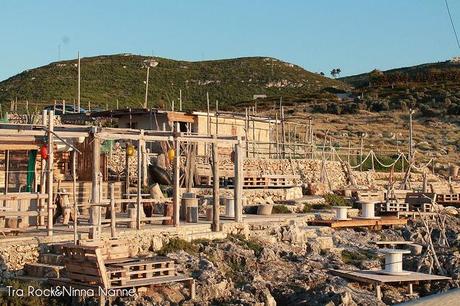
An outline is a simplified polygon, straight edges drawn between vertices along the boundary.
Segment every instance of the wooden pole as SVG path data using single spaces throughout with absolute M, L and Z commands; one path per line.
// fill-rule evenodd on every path
M 360 171 L 362 171 L 363 154 L 363 135 L 361 135 L 360 140 L 360 165 L 361 163 L 360 167 Z
M 110 183 L 109 188 L 110 186 L 110 197 L 111 217 L 111 236 L 112 238 L 116 238 L 116 219 L 115 200 L 115 188 L 114 183 Z
M 5 152 L 5 176 L 4 193 L 6 194 L 8 193 L 9 177 L 9 172 L 10 156 L 10 152 L 11 151 L 7 150 Z
M 285 125 L 284 110 L 284 106 L 281 106 L 281 124 L 282 142 L 282 158 L 284 159 L 286 156 L 286 145 L 285 147 L 286 141 Z
M 42 158 L 41 161 L 41 165 L 40 186 L 40 194 L 45 194 L 46 192 L 46 160 Z M 40 199 L 39 202 L 39 208 L 40 214 L 39 218 L 38 223 L 41 227 L 45 225 L 45 204 L 46 200 L 44 199 Z
M 180 213 L 179 215 L 180 209 L 180 142 L 177 137 L 180 134 L 179 129 L 179 123 L 176 123 L 174 137 L 175 156 L 173 163 L 173 202 L 174 208 L 173 212 L 174 218 L 174 226 L 180 226 Z
M 47 180 L 48 186 L 47 185 L 48 193 L 48 210 L 47 219 L 48 217 L 47 224 L 47 235 L 52 237 L 53 233 L 53 210 L 54 206 L 53 187 L 53 178 L 54 156 L 54 137 L 53 133 L 54 127 L 54 112 L 49 110 L 48 115 L 49 115 L 48 120 L 48 130 L 49 128 L 48 137 L 48 166 L 47 164 L 48 176 Z
M 76 174 L 76 169 L 77 151 L 73 149 L 72 154 L 72 165 L 73 191 L 73 211 L 74 231 L 74 244 L 77 244 L 78 238 L 78 228 L 77 230 L 78 222 L 78 211 L 77 194 L 76 179 L 77 181 Z
M 248 137 L 249 131 L 249 118 L 248 109 L 246 106 L 245 111 L 245 131 L 246 151 L 246 158 L 250 157 L 249 156 L 249 141 Z
M 207 111 L 207 135 L 210 136 L 211 134 L 211 124 L 210 111 L 210 107 L 209 92 L 206 93 Z M 208 156 L 209 149 L 209 145 L 207 143 L 205 146 L 205 155 Z
M 128 199 L 130 198 L 130 170 L 129 163 L 128 146 L 131 144 L 126 144 L 125 153 L 125 169 L 126 173 L 125 178 L 125 192 Z
M 81 63 L 79 51 L 77 55 L 78 57 L 78 71 L 77 92 L 77 112 L 80 113 L 81 107 L 81 97 L 80 93 L 81 87 Z
M 218 119 L 219 115 L 219 103 L 217 99 L 216 101 L 216 111 L 215 115 L 216 121 L 216 135 L 220 134 L 219 133 L 219 117 Z
M 97 226 L 99 223 L 100 215 L 100 211 L 96 205 L 100 205 L 100 188 L 99 186 L 100 182 L 99 178 L 100 168 L 100 146 L 101 140 L 96 135 L 97 130 L 95 128 L 92 133 L 92 141 L 93 147 L 92 154 L 93 152 L 92 161 L 92 191 L 91 195 L 90 218 L 90 223 L 91 227 L 89 235 L 89 239 L 98 239 L 99 235 Z
M 276 151 L 276 158 L 280 159 L 279 144 L 279 135 L 278 118 L 278 114 L 276 111 L 275 116 L 275 131 Z
M 219 185 L 219 171 L 218 154 L 218 150 L 217 135 L 214 135 L 214 141 L 212 144 L 212 160 L 213 182 L 213 212 L 212 231 L 220 231 L 220 220 Z
M 253 159 L 255 156 L 256 148 L 256 144 L 255 127 L 255 110 L 253 107 L 252 124 L 252 140 L 253 146 L 252 145 L 253 152 L 253 156 L 252 154 Z
M 237 139 L 238 141 L 234 148 L 235 152 L 234 165 L 234 198 L 235 222 L 242 222 L 242 207 L 243 185 L 244 178 L 243 163 L 243 156 L 241 148 L 241 139 L 238 135 Z
M 143 145 L 144 145 L 142 140 L 138 140 L 137 153 L 137 187 L 136 218 L 136 229 L 140 231 L 141 225 L 141 219 L 142 215 L 141 214 L 142 204 L 141 200 L 142 196 L 142 166 L 143 160 L 142 162 L 143 156 L 142 152 L 143 150 Z M 141 133 L 143 132 L 142 130 Z
M 66 101 L 64 100 L 62 100 L 62 114 L 65 114 L 66 110 Z

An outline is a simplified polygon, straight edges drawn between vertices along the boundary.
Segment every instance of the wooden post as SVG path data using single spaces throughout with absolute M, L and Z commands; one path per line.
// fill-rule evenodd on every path
M 220 220 L 219 186 L 219 175 L 218 152 L 218 146 L 217 137 L 218 136 L 214 135 L 214 141 L 212 144 L 212 160 L 213 182 L 213 214 L 212 231 L 220 231 Z
M 248 159 L 249 155 L 249 141 L 248 137 L 249 131 L 249 120 L 248 109 L 246 106 L 245 111 L 245 132 L 246 150 L 246 156 Z
M 215 130 L 217 135 L 219 134 L 219 117 L 218 119 L 219 115 L 219 103 L 217 99 L 216 101 L 216 105 L 215 116 L 216 120 L 215 125 L 216 126 Z
M 141 202 L 142 196 L 142 161 L 143 153 L 142 155 L 143 145 L 144 140 L 140 140 L 138 141 L 137 152 L 137 186 L 136 217 L 136 229 L 140 230 L 141 226 L 141 220 L 142 200 Z
M 360 171 L 362 171 L 363 154 L 363 135 L 361 135 L 360 140 L 360 165 L 361 163 L 360 167 Z
M 374 153 L 372 150 L 371 157 L 371 161 L 372 171 L 375 171 L 374 160 Z
M 10 154 L 9 150 L 6 150 L 5 153 L 5 176 L 4 193 L 7 194 L 7 192 L 8 194 L 9 174 Z
M 282 158 L 284 159 L 286 156 L 286 140 L 285 125 L 284 110 L 284 106 L 281 106 L 281 118 L 280 116 L 281 121 L 281 125 L 282 141 Z
M 173 212 L 174 218 L 174 226 L 179 226 L 180 222 L 180 213 L 179 215 L 180 207 L 180 142 L 177 137 L 180 135 L 179 128 L 179 123 L 176 123 L 174 137 L 175 156 L 173 163 L 173 202 L 174 208 Z
M 243 156 L 241 148 L 241 139 L 239 136 L 237 137 L 238 143 L 234 147 L 234 188 L 235 222 L 242 222 L 242 206 L 243 184 L 244 179 L 243 160 Z
M 347 159 L 349 166 L 350 164 L 350 160 L 351 146 L 351 142 L 352 141 L 348 140 L 348 148 Z
M 77 230 L 78 222 L 78 205 L 77 201 L 76 174 L 76 169 L 77 151 L 73 149 L 72 154 L 72 165 L 73 191 L 73 206 L 74 236 L 74 244 L 77 244 L 78 238 L 78 228 Z
M 81 66 L 80 55 L 78 51 L 78 70 L 77 75 L 78 79 L 77 84 L 77 112 L 80 113 L 81 105 L 81 99 L 80 90 L 81 84 L 80 86 L 81 80 Z
M 40 194 L 45 194 L 46 192 L 46 160 L 42 158 L 41 161 L 41 165 L 40 186 Z M 38 225 L 43 226 L 45 225 L 45 206 L 46 200 L 44 199 L 40 199 L 39 202 L 39 212 Z
M 116 238 L 116 219 L 115 200 L 115 188 L 114 183 L 110 183 L 109 187 L 110 189 L 110 198 L 111 218 L 111 236 L 112 238 Z
M 207 135 L 210 136 L 211 134 L 211 124 L 210 111 L 210 107 L 209 92 L 206 93 L 207 111 Z M 208 156 L 209 149 L 209 145 L 207 143 L 205 146 L 205 155 Z
M 253 153 L 252 156 L 253 158 L 257 155 L 255 155 L 256 149 L 256 144 L 255 127 L 255 112 L 253 108 L 252 125 L 252 144 L 253 144 L 252 149 Z
M 53 133 L 54 127 L 54 112 L 49 110 L 48 115 L 49 115 L 48 120 L 48 130 L 49 128 L 48 136 L 48 161 L 47 165 L 48 175 L 47 181 L 48 197 L 47 232 L 48 237 L 53 235 L 53 210 L 54 206 L 53 187 L 53 178 L 54 156 L 54 137 Z
M 92 133 L 93 152 L 92 177 L 92 191 L 91 195 L 90 218 L 90 225 L 92 226 L 90 230 L 89 237 L 91 239 L 98 239 L 99 235 L 97 226 L 99 223 L 100 215 L 100 211 L 96 205 L 100 204 L 100 188 L 99 186 L 100 182 L 99 178 L 100 166 L 100 146 L 101 140 L 96 135 L 97 129 L 95 128 Z
M 276 111 L 275 116 L 275 134 L 276 148 L 276 158 L 280 159 L 279 144 L 279 137 L 278 120 L 278 114 Z

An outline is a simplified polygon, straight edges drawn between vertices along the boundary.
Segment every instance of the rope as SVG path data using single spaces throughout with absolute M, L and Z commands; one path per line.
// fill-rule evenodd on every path
M 391 164 L 387 165 L 382 163 L 377 157 L 373 151 L 372 152 L 372 153 L 374 157 L 378 164 L 379 163 L 382 167 L 387 168 L 389 168 L 395 165 L 401 157 L 402 154 L 400 153 L 395 161 Z
M 369 152 L 363 161 L 359 164 L 355 166 L 351 166 L 350 164 L 351 169 L 355 169 L 363 165 L 373 152 L 374 151 L 369 151 Z M 345 163 L 344 159 L 343 161 L 342 159 L 333 146 L 332 149 L 339 160 L 340 162 Z

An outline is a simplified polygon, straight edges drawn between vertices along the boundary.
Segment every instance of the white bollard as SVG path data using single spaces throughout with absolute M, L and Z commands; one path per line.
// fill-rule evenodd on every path
M 403 254 L 409 254 L 411 250 L 393 249 L 382 249 L 381 252 L 385 254 L 385 266 L 384 270 L 381 271 L 381 273 L 391 275 L 407 275 L 411 273 L 410 271 L 404 271 L 403 268 Z
M 336 214 L 335 219 L 336 220 L 351 220 L 351 218 L 348 218 L 347 212 L 348 214 L 348 209 L 352 207 L 350 206 L 333 206 L 333 210 L 334 209 Z
M 359 217 L 357 218 L 366 219 L 380 219 L 380 217 L 376 217 L 375 214 L 375 202 L 366 202 L 362 201 L 361 204 L 361 213 Z
M 235 208 L 234 199 L 232 198 L 226 198 L 225 202 L 226 208 L 226 217 L 233 218 L 235 217 Z

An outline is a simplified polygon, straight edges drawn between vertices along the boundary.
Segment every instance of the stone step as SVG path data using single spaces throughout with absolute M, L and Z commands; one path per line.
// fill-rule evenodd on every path
M 44 278 L 42 277 L 49 278 L 59 278 L 63 272 L 64 266 L 54 265 L 45 264 L 41 263 L 29 263 L 24 266 L 24 272 L 26 276 L 31 277 Z
M 40 254 L 38 261 L 40 263 L 51 265 L 63 265 L 63 262 L 64 256 L 60 254 L 48 253 L 44 253 Z

